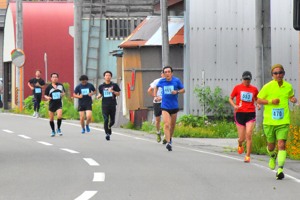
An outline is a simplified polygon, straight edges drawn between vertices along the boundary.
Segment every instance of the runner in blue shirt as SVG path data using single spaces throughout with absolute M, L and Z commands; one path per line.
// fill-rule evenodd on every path
M 80 121 L 82 129 L 81 133 L 84 134 L 86 130 L 86 132 L 90 132 L 89 123 L 91 122 L 92 116 L 92 97 L 96 92 L 95 88 L 92 84 L 88 82 L 88 76 L 84 75 L 82 75 L 79 80 L 82 82 L 78 85 L 76 87 L 73 94 L 73 97 L 79 99 L 78 104 L 78 109 L 80 116 Z M 86 116 L 86 124 L 85 121 L 85 114 Z
M 161 104 L 162 114 L 164 122 L 164 131 L 166 138 L 167 142 L 166 147 L 168 151 L 172 151 L 172 137 L 174 132 L 177 116 L 177 112 L 179 111 L 178 98 L 178 94 L 184 93 L 186 91 L 185 90 L 182 83 L 179 78 L 173 76 L 173 71 L 172 67 L 166 65 L 163 69 L 164 77 L 166 78 L 162 78 L 157 84 L 154 90 L 154 95 L 157 94 L 157 91 L 161 86 L 162 90 L 162 102 Z M 159 97 L 155 97 L 158 98 L 159 100 Z

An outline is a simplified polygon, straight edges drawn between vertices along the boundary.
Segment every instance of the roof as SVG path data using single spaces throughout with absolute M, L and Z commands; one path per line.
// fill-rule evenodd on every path
M 140 24 L 138 26 L 120 45 L 121 48 L 126 48 L 146 46 L 161 46 L 162 44 L 161 21 L 161 17 L 159 16 L 149 16 Z M 168 22 L 169 40 L 169 44 L 172 45 L 180 44 L 184 44 L 184 21 L 183 17 L 169 17 Z

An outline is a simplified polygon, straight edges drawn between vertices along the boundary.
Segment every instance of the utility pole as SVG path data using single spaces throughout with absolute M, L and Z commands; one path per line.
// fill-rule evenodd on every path
M 75 0 L 74 3 L 74 86 L 78 85 L 79 83 L 79 78 L 82 74 L 82 67 L 83 69 L 82 62 L 82 5 L 83 1 L 81 0 Z M 74 107 L 77 108 L 78 106 L 78 101 L 75 97 L 74 99 Z
M 168 25 L 168 21 L 167 0 L 162 0 L 160 1 L 161 11 L 161 20 L 162 38 L 162 67 L 170 65 L 169 58 L 169 40 Z
M 256 0 L 256 5 L 255 9 L 256 15 L 256 85 L 259 90 L 261 89 L 263 85 L 271 79 L 270 68 L 271 70 L 271 25 L 270 18 L 271 20 L 270 13 L 270 0 Z M 256 115 L 257 127 L 261 126 L 263 119 L 263 111 L 259 111 Z
M 16 18 L 16 48 L 23 50 L 23 15 L 22 0 L 17 0 L 16 3 L 16 11 L 17 9 Z M 22 110 L 23 95 L 23 91 L 22 91 L 24 87 L 23 80 L 23 71 L 24 67 L 22 65 L 20 68 L 20 66 L 16 68 L 16 87 L 18 90 L 17 89 L 18 102 L 15 103 L 20 106 L 20 110 Z

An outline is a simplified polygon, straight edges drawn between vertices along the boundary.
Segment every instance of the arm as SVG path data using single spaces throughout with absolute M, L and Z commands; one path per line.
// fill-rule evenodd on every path
M 278 105 L 280 101 L 279 99 L 274 99 L 270 100 L 262 99 L 258 98 L 257 101 L 257 103 L 262 105 L 266 105 L 270 104 L 271 106 L 271 104 Z
M 153 90 L 155 89 L 150 86 L 147 91 L 148 95 L 153 97 Z
M 229 102 L 234 109 L 234 111 L 237 111 L 239 108 L 239 106 L 235 104 L 233 100 L 235 98 L 233 97 L 229 97 Z
M 33 90 L 34 90 L 34 88 L 30 82 L 27 83 L 29 84 L 27 84 L 30 89 Z
M 289 102 L 296 103 L 297 103 L 297 101 L 296 97 L 292 96 L 292 98 L 291 96 L 289 100 L 291 101 Z

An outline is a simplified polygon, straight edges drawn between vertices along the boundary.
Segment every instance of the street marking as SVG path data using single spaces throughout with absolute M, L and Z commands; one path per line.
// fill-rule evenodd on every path
M 79 152 L 69 149 L 64 148 L 60 148 L 61 150 L 74 154 L 78 154 Z
M 25 135 L 17 135 L 20 137 L 26 139 L 31 139 L 31 138 Z
M 99 166 L 99 165 L 96 161 L 91 158 L 82 158 L 91 166 Z
M 105 180 L 105 173 L 101 172 L 98 172 L 94 173 L 93 183 L 94 182 L 104 182 Z
M 84 192 L 83 192 L 80 196 L 73 200 L 88 200 L 94 196 L 97 192 L 98 191 L 86 191 Z
M 46 142 L 41 141 L 37 141 L 39 143 L 47 146 L 51 146 L 54 145 Z
M 13 133 L 15 132 L 5 129 L 1 130 L 7 133 Z

